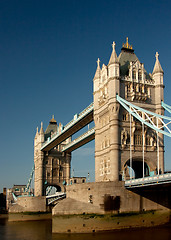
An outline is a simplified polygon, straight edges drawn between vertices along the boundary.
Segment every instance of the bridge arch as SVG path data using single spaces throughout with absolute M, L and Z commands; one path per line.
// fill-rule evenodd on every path
M 53 192 L 54 195 L 56 192 L 65 192 L 65 186 L 61 184 L 55 184 L 51 183 L 53 184 L 45 184 L 44 187 L 44 195 L 47 195 L 48 191 L 51 192 Z
M 124 176 L 124 178 L 125 180 L 130 178 L 130 173 L 131 169 L 133 172 L 133 177 L 136 178 L 142 178 L 143 176 L 143 158 L 141 157 L 136 157 L 132 158 L 132 170 L 131 168 L 130 159 L 128 159 L 124 162 L 122 172 L 123 170 Z M 149 159 L 145 159 L 144 162 L 144 177 L 149 176 L 150 174 L 150 170 L 153 169 L 153 168 L 150 163 L 151 162 L 147 160 Z

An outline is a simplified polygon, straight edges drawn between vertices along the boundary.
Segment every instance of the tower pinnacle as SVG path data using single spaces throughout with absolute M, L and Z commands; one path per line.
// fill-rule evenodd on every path
M 154 65 L 153 73 L 151 74 L 159 73 L 163 73 L 163 70 L 159 61 L 159 54 L 157 51 L 155 55 L 156 59 L 155 66 Z
M 114 41 L 113 40 L 112 47 L 113 48 L 112 52 L 108 65 L 115 63 L 118 63 L 118 60 L 117 55 L 115 49 L 115 45 L 116 45 Z
M 98 69 L 100 66 L 100 59 L 98 57 L 97 64 Z
M 115 50 L 115 45 L 116 45 L 114 41 L 113 40 L 112 48 L 113 46 L 113 50 Z
M 98 57 L 97 63 L 97 67 L 96 72 L 94 78 L 94 80 L 97 79 L 101 78 L 100 77 L 101 72 L 100 65 L 100 60 Z
M 43 122 L 41 122 L 41 124 L 40 133 L 43 134 L 44 133 L 43 126 Z
M 158 60 L 159 54 L 157 51 L 155 55 L 157 61 L 157 58 Z

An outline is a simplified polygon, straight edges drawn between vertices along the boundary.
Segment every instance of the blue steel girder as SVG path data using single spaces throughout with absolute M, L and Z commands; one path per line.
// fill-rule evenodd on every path
M 116 98 L 119 103 L 133 116 L 138 119 L 141 123 L 153 129 L 157 132 L 161 133 L 167 136 L 171 137 L 171 131 L 169 127 L 168 126 L 171 122 L 171 117 L 169 117 L 152 112 L 137 106 L 129 102 L 117 95 Z M 164 121 L 165 119 L 166 123 Z
M 46 190 L 46 196 L 48 196 L 52 189 L 52 186 L 48 186 Z
M 35 167 L 33 165 L 32 169 L 28 182 L 26 187 L 25 192 L 28 192 L 29 188 L 30 188 L 33 177 Z
M 170 113 L 171 113 L 171 106 L 170 106 L 162 101 L 161 103 L 162 107 Z

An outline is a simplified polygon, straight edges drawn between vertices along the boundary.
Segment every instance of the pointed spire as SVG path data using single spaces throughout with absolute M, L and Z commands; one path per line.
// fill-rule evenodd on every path
M 97 63 L 97 67 L 96 72 L 94 78 L 95 79 L 99 79 L 101 74 L 100 61 L 100 60 L 98 57 Z
M 41 122 L 40 134 L 44 133 L 43 126 L 43 122 Z
M 37 126 L 35 138 L 37 138 L 38 134 L 39 136 L 38 128 Z
M 163 73 L 163 70 L 159 61 L 159 54 L 157 51 L 155 56 L 156 58 L 156 60 L 155 65 L 153 71 L 152 75 L 153 74 L 158 73 Z
M 117 56 L 115 49 L 115 45 L 116 45 L 114 41 L 112 45 L 113 50 L 108 64 L 109 65 L 113 63 L 118 63 L 119 62 Z
M 97 63 L 97 67 L 100 68 L 100 59 L 98 57 Z

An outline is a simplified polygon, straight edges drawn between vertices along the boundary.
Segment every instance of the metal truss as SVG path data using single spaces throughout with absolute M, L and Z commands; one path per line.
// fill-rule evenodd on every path
M 30 188 L 33 177 L 35 167 L 33 166 L 29 179 L 26 187 L 25 192 L 28 192 Z
M 52 189 L 52 186 L 48 186 L 46 189 L 46 195 L 47 197 L 50 193 Z
M 171 113 L 171 106 L 170 106 L 162 101 L 161 104 L 162 107 L 170 113 Z
M 158 133 L 161 133 L 169 137 L 171 137 L 171 128 L 170 130 L 169 125 L 171 122 L 171 117 L 169 117 L 152 112 L 137 106 L 129 102 L 117 95 L 116 98 L 119 103 L 133 116 L 137 119 L 143 124 L 153 129 Z M 163 107 L 171 112 L 171 107 L 168 105 L 164 104 Z

